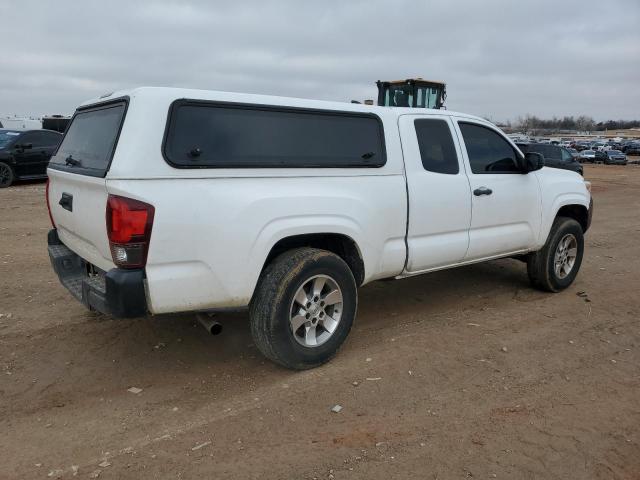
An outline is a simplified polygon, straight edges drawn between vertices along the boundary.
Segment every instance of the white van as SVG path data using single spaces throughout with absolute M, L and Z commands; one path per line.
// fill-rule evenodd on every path
M 0 128 L 11 130 L 27 130 L 42 129 L 42 123 L 40 120 L 27 118 L 9 117 L 4 118 L 0 117 Z
M 579 270 L 592 210 L 588 185 L 578 173 L 544 167 L 540 154 L 524 155 L 498 128 L 481 118 L 449 111 L 383 107 L 266 96 L 168 88 L 140 88 L 89 101 L 78 108 L 50 166 L 47 198 L 54 228 L 49 235 L 49 252 L 54 269 L 70 292 L 89 308 L 120 317 L 190 311 L 197 312 L 249 306 L 253 341 L 267 357 L 289 368 L 310 368 L 331 359 L 345 339 L 356 316 L 357 287 L 379 279 L 400 278 L 502 257 L 517 257 L 526 261 L 530 280 L 536 287 L 555 292 L 570 286 Z

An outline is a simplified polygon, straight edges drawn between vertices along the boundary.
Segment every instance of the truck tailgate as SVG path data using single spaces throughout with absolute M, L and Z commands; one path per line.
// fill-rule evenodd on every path
M 114 268 L 111 256 L 106 227 L 106 207 L 108 195 L 104 178 L 76 174 L 59 170 L 48 169 L 49 180 L 48 197 L 52 217 L 60 239 L 66 246 L 85 260 L 105 271 Z

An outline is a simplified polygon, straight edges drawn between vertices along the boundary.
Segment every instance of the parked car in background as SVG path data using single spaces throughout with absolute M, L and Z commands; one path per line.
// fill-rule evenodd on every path
M 40 129 L 23 131 L 4 129 L 0 129 L 0 188 L 7 188 L 16 180 L 46 178 L 46 172 L 49 161 L 61 140 L 62 134 L 58 132 Z
M 601 151 L 593 150 L 585 150 L 580 153 L 578 160 L 582 163 L 604 163 L 608 158 L 605 152 Z
M 606 154 L 608 158 L 605 160 L 605 164 L 616 165 L 627 165 L 627 159 L 624 153 L 617 150 L 607 150 Z
M 580 141 L 575 144 L 574 148 L 579 152 L 590 149 L 590 144 L 591 143 L 587 142 Z
M 6 129 L 22 131 L 27 130 L 40 129 L 42 128 L 42 124 L 40 120 L 29 118 L 6 117 L 4 118 L 0 118 L 0 129 Z
M 632 142 L 625 145 L 622 151 L 628 155 L 640 155 L 640 143 Z
M 596 150 L 595 153 L 595 163 L 604 163 L 607 161 L 608 157 L 605 151 L 601 150 Z
M 553 144 L 530 143 L 528 144 L 518 143 L 517 145 L 524 154 L 531 152 L 539 153 L 544 156 L 545 166 L 554 168 L 558 168 L 573 171 L 583 175 L 583 168 L 579 161 L 576 160 L 570 152 L 566 149 Z
M 593 163 L 595 160 L 595 151 L 590 149 L 580 151 L 578 159 L 581 163 Z

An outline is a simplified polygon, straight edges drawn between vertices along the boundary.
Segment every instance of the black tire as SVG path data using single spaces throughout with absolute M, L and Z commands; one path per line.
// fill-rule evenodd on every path
M 574 219 L 560 216 L 555 219 L 546 242 L 542 249 L 529 255 L 527 263 L 528 276 L 532 286 L 545 291 L 558 292 L 565 289 L 571 285 L 575 279 L 580 268 L 584 252 L 584 235 L 581 225 Z M 577 254 L 571 270 L 563 277 L 558 275 L 555 268 L 555 257 L 560 241 L 566 238 L 572 234 L 576 241 Z
M 15 177 L 13 170 L 10 165 L 0 161 L 0 188 L 6 188 L 12 185 L 13 181 L 14 181 Z
M 268 358 L 278 364 L 290 369 L 302 370 L 318 366 L 330 360 L 337 352 L 345 340 L 352 326 L 357 311 L 357 289 L 353 274 L 347 264 L 338 256 L 328 251 L 306 247 L 291 250 L 280 255 L 267 265 L 261 275 L 250 305 L 250 323 L 253 340 L 260 351 Z M 338 324 L 324 343 L 311 347 L 302 345 L 296 338 L 290 323 L 292 312 L 296 305 L 294 297 L 298 291 L 317 275 L 330 277 L 340 289 L 342 295 L 341 314 Z

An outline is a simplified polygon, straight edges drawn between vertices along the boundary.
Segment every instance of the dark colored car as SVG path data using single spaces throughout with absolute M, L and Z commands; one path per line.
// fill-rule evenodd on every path
M 573 149 L 574 148 L 579 152 L 590 149 L 590 143 L 588 142 L 578 142 L 574 145 Z
M 32 130 L 22 131 L 6 129 L 0 129 L 0 188 L 5 188 L 9 186 L 16 180 L 46 178 L 46 172 L 49 161 L 61 140 L 62 136 L 59 132 L 44 130 Z
M 626 144 L 623 148 L 623 152 L 627 154 L 628 155 L 640 155 L 640 143 L 631 142 L 631 143 Z
M 583 175 L 583 167 L 573 156 L 570 151 L 565 148 L 550 144 L 531 143 L 527 144 L 518 143 L 517 145 L 523 153 L 534 152 L 543 155 L 545 166 L 573 171 Z
M 52 115 L 50 116 L 46 116 L 42 118 L 42 128 L 44 129 L 56 131 L 62 133 L 64 133 L 70 122 L 71 118 L 60 115 Z
M 600 150 L 585 150 L 580 153 L 579 160 L 582 163 L 606 163 L 604 162 L 609 159 L 606 153 Z
M 627 165 L 627 160 L 626 155 L 622 152 L 613 149 L 606 152 L 608 158 L 605 160 L 605 164 L 618 165 Z

